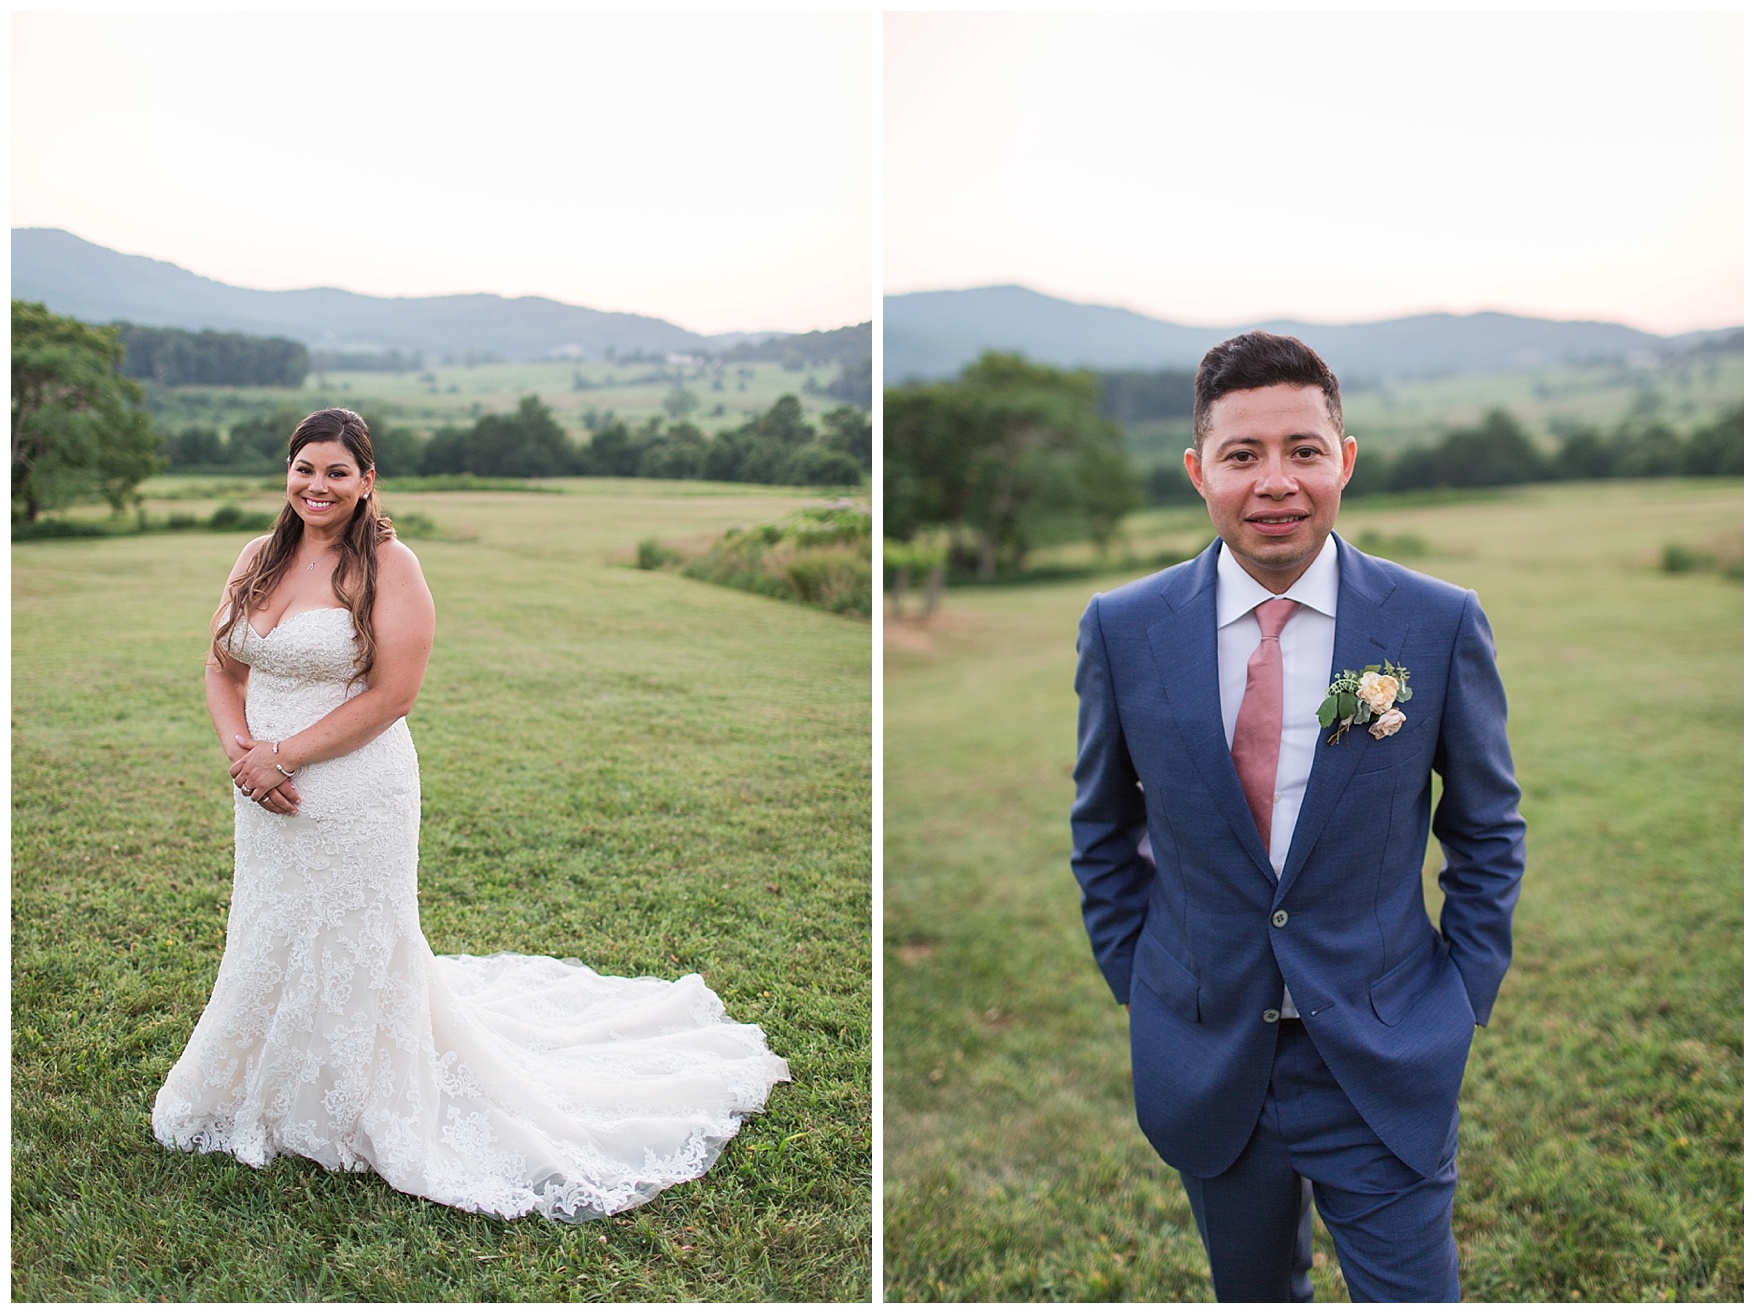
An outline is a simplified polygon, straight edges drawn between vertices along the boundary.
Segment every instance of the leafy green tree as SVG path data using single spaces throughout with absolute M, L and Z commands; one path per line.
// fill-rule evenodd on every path
M 436 432 L 421 456 L 420 469 L 425 474 L 467 473 L 482 476 L 515 477 L 549 477 L 574 473 L 580 466 L 579 456 L 565 432 L 536 394 L 522 398 L 515 413 L 482 415 L 468 431 L 447 427 Z
M 803 406 L 796 395 L 784 394 L 765 412 L 754 421 L 754 432 L 759 436 L 773 439 L 785 447 L 796 447 L 815 440 L 816 432 L 804 417 Z
M 1561 445 L 1554 458 L 1554 470 L 1558 478 L 1572 480 L 1601 479 L 1613 475 L 1614 457 L 1595 429 L 1586 427 L 1567 429 L 1561 439 Z
M 379 477 L 387 478 L 419 474 L 422 466 L 423 446 L 417 432 L 408 426 L 389 427 L 381 430 L 373 424 L 373 455 Z
M 639 475 L 648 450 L 665 441 L 658 417 L 652 416 L 638 428 L 631 427 L 625 420 L 617 419 L 594 432 L 590 442 L 578 454 L 578 467 L 581 474 L 614 477 L 631 477 Z M 673 433 L 683 430 L 698 433 L 693 426 L 672 427 Z
M 1688 440 L 1683 455 L 1683 471 L 1691 475 L 1742 475 L 1744 471 L 1744 414 L 1742 406 L 1723 412 L 1717 419 L 1697 428 Z
M 736 482 L 775 484 L 785 482 L 785 467 L 794 451 L 816 445 L 817 432 L 805 417 L 802 405 L 796 395 L 784 394 L 767 410 L 735 429 L 720 431 L 708 446 L 703 471 L 706 478 Z
M 1390 459 L 1374 447 L 1363 442 L 1359 445 L 1356 455 L 1354 469 L 1346 487 L 1346 494 L 1356 498 L 1388 490 L 1393 467 Z
M 1389 475 L 1388 484 L 1391 491 L 1402 491 L 1435 487 L 1437 483 L 1437 468 L 1436 451 L 1434 447 L 1421 446 L 1407 449 L 1397 458 Z
M 1032 545 L 1077 532 L 1106 547 L 1124 515 L 1140 503 L 1138 478 L 1123 450 L 1120 429 L 1099 413 L 1097 379 L 1088 371 L 1069 372 L 1029 362 L 1018 355 L 987 352 L 953 382 L 902 387 L 886 392 L 885 504 L 887 521 L 896 536 L 909 539 L 922 528 L 943 525 L 966 531 L 975 539 L 976 573 L 989 579 L 1003 566 L 1020 567 Z
M 678 421 L 682 420 L 698 408 L 699 402 L 698 396 L 679 382 L 668 391 L 663 401 L 663 408 L 670 418 Z
M 856 461 L 846 453 L 815 444 L 811 444 L 793 450 L 780 468 L 778 483 L 790 485 L 828 485 L 835 486 L 860 484 L 864 473 Z
M 41 511 L 97 492 L 119 513 L 139 482 L 164 466 L 159 451 L 162 439 L 142 405 L 143 389 L 122 375 L 123 352 L 117 329 L 96 327 L 49 312 L 42 303 L 12 301 L 12 493 L 14 517 L 34 521 Z
M 651 478 L 685 479 L 700 478 L 705 467 L 708 439 L 695 425 L 684 423 L 671 426 L 662 437 L 644 448 L 640 455 L 638 471 L 641 476 Z
M 167 441 L 165 450 L 172 468 L 183 468 L 195 466 L 219 466 L 227 463 L 229 452 L 218 430 L 212 427 L 189 426 Z
M 718 433 L 708 451 L 705 472 L 707 478 L 726 481 L 771 484 L 779 482 L 781 470 L 789 454 L 789 449 L 776 438 L 761 434 L 753 424 Z
M 857 360 L 847 360 L 842 363 L 839 373 L 824 390 L 829 397 L 864 410 L 869 414 L 872 400 L 872 357 L 868 354 Z
M 230 432 L 230 454 L 233 462 L 249 464 L 261 468 L 281 469 L 285 466 L 290 436 L 304 417 L 304 412 L 298 407 L 282 404 L 267 414 L 254 416 L 234 424 Z
M 551 477 L 573 473 L 576 466 L 576 454 L 564 430 L 537 394 L 521 398 L 517 411 L 509 415 L 483 415 L 475 424 L 471 450 L 482 468 L 471 471 L 476 474 L 529 477 Z
M 470 430 L 447 424 L 434 431 L 422 450 L 420 472 L 427 475 L 461 473 L 468 469 Z
M 845 453 L 853 459 L 861 471 L 870 472 L 872 464 L 872 419 L 869 409 L 862 411 L 850 406 L 841 406 L 827 412 L 821 417 L 825 428 L 820 440 L 829 449 Z
M 1528 434 L 1508 412 L 1495 408 L 1486 413 L 1480 425 L 1472 429 L 1452 431 L 1440 443 L 1434 455 L 1434 482 L 1441 487 L 1501 486 L 1534 482 L 1545 474 L 1542 459 Z
M 1614 474 L 1626 478 L 1646 478 L 1678 475 L 1682 473 L 1684 456 L 1682 440 L 1669 425 L 1661 421 L 1640 422 L 1635 415 L 1631 414 L 1612 431 L 1610 441 L 1614 456 Z
M 631 474 L 638 468 L 639 452 L 633 443 L 630 428 L 624 420 L 617 419 L 592 426 L 591 441 L 581 450 L 580 461 L 582 473 L 595 476 L 615 476 Z

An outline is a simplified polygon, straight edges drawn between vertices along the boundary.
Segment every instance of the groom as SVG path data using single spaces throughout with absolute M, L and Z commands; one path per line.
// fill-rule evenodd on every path
M 1352 1300 L 1458 1301 L 1457 1252 L 1450 1229 L 1460 1085 L 1474 1028 L 1485 1024 L 1511 956 L 1511 922 L 1524 860 L 1523 832 L 1490 630 L 1473 593 L 1360 553 L 1330 532 L 1357 450 L 1343 425 L 1338 382 L 1318 356 L 1297 339 L 1251 331 L 1213 347 L 1197 370 L 1193 444 L 1184 461 L 1221 540 L 1194 560 L 1093 598 L 1081 621 L 1076 687 L 1080 698 L 1072 859 L 1094 955 L 1118 1002 L 1129 1005 L 1137 1118 L 1153 1147 L 1181 1174 L 1221 1301 L 1311 1301 L 1311 1198 L 1329 1226 Z M 1429 830 L 1442 845 L 1440 929 L 1425 914 L 1421 871 Z M 1358 717 L 1342 729 L 1325 703 L 1332 680 L 1353 676 Z

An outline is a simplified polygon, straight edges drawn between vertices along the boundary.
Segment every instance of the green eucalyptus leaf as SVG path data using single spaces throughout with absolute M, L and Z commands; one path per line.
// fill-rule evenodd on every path
M 1351 720 L 1354 716 L 1359 705 L 1357 698 L 1353 693 L 1343 692 L 1337 696 L 1337 712 L 1342 720 Z
M 1318 709 L 1316 715 L 1320 724 L 1326 725 L 1335 720 L 1338 714 L 1338 701 L 1336 695 L 1331 692 Z

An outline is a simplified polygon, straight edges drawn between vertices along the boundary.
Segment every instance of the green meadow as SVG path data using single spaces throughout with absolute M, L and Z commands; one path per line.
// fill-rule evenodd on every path
M 469 1215 L 394 1192 L 372 1175 L 331 1174 L 295 1158 L 252 1171 L 223 1156 L 170 1153 L 151 1138 L 152 1099 L 204 1006 L 222 950 L 231 872 L 231 796 L 200 691 L 207 623 L 245 534 L 191 533 L 17 544 L 13 547 L 12 1295 L 19 1300 L 865 1300 L 870 1294 L 870 625 L 629 563 L 642 537 L 710 541 L 732 526 L 775 522 L 808 501 L 796 491 L 626 480 L 568 480 L 551 493 L 488 491 L 392 494 L 396 514 L 428 516 L 433 533 L 413 542 L 438 605 L 438 639 L 419 703 L 409 718 L 423 774 L 422 923 L 435 953 L 517 951 L 577 957 L 608 974 L 677 976 L 699 970 L 737 1019 L 760 1024 L 793 1072 L 705 1177 L 613 1219 L 572 1226 Z M 269 509 L 273 493 L 162 479 L 147 489 L 150 506 L 205 512 L 220 498 Z
M 1479 1032 L 1463 1089 L 1456 1222 L 1464 1299 L 1482 1301 L 1739 1301 L 1743 1299 L 1742 481 L 1670 480 L 1528 487 L 1477 501 L 1384 499 L 1342 507 L 1340 530 L 1415 568 L 1476 589 L 1495 630 L 1529 837 L 1513 964 L 1489 1027 Z M 1077 619 L 1090 595 L 1128 577 L 1117 571 L 1080 580 L 952 591 L 934 620 L 886 627 L 884 967 L 884 1288 L 891 1300 L 1211 1300 L 1201 1246 L 1176 1175 L 1152 1153 L 1134 1122 L 1125 1022 L 1091 961 L 1067 858 L 1076 700 L 1072 690 Z M 1200 510 L 1154 512 L 1132 525 L 1132 550 L 1192 552 L 1211 538 Z M 1347 1299 L 1331 1243 L 1317 1224 L 1317 1299 Z M 1427 867 L 1429 909 L 1438 909 L 1435 850 Z
M 808 418 L 842 404 L 805 388 L 808 383 L 826 387 L 836 376 L 838 365 L 789 370 L 777 362 L 730 362 L 721 367 L 552 360 L 442 365 L 406 372 L 312 371 L 301 388 L 199 386 L 149 387 L 148 401 L 158 427 L 172 433 L 197 424 L 228 431 L 235 422 L 284 407 L 305 413 L 328 406 L 344 406 L 369 414 L 389 426 L 407 425 L 428 434 L 445 425 L 468 427 L 481 414 L 513 412 L 522 396 L 538 395 L 575 442 L 586 437 L 585 412 L 610 412 L 634 425 L 652 416 L 665 417 L 664 399 L 679 382 L 697 398 L 697 408 L 685 418 L 710 433 L 740 425 L 788 392 L 799 397 Z
M 1660 421 L 1684 431 L 1742 404 L 1744 374 L 1740 350 L 1638 364 L 1614 363 L 1560 365 L 1490 374 L 1465 374 L 1430 379 L 1384 382 L 1346 389 L 1345 404 L 1349 430 L 1382 442 L 1388 450 L 1435 442 L 1448 430 L 1472 427 L 1492 406 L 1506 409 L 1533 434 L 1544 435 L 1559 427 L 1593 427 L 1607 431 L 1628 416 L 1641 423 Z

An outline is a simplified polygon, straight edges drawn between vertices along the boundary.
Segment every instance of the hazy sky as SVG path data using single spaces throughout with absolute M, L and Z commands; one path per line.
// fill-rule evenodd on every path
M 591 307 L 657 315 L 696 331 L 829 328 L 872 317 L 872 18 L 851 14 L 37 14 L 12 17 L 12 226 L 62 227 L 101 245 L 167 260 L 226 283 L 276 289 L 326 285 L 383 296 L 485 291 L 542 295 Z
M 1740 14 L 904 14 L 884 20 L 884 285 L 886 293 L 1016 282 L 1068 299 L 1119 305 L 1183 323 L 1224 326 L 1281 317 L 1338 323 L 1438 310 L 1610 319 L 1665 333 L 1743 322 L 1743 21 Z

